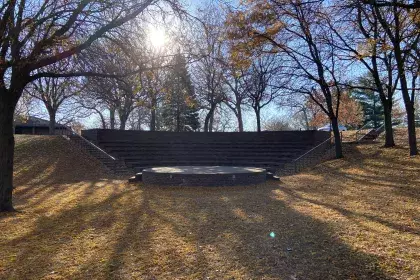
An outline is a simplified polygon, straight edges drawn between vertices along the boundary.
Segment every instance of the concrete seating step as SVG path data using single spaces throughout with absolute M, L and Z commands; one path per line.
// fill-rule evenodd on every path
M 200 148 L 200 149 L 189 148 L 184 149 L 154 148 L 149 148 L 145 147 L 141 148 L 125 148 L 105 148 L 108 153 L 116 152 L 117 153 L 121 152 L 132 153 L 165 153 L 169 152 L 176 153 L 184 153 L 188 152 L 193 153 L 221 153 L 225 152 L 234 153 L 250 152 L 259 153 L 264 153 L 287 152 L 299 152 L 303 150 L 309 150 L 311 147 L 294 147 L 284 148 L 278 147 L 270 149 L 260 148 L 262 147 L 254 148 L 244 148 L 238 149 L 236 148 L 228 149 Z
M 153 159 L 162 158 L 194 159 L 207 158 L 217 159 L 221 158 L 232 159 L 244 158 L 248 159 L 279 158 L 287 158 L 291 157 L 294 158 L 298 155 L 303 154 L 299 152 L 292 152 L 290 153 L 276 153 L 264 154 L 242 153 L 235 154 L 225 153 L 204 153 L 200 154 L 184 153 L 180 154 L 170 153 L 156 153 L 158 154 L 150 153 L 145 154 L 139 153 L 133 153 L 129 154 L 125 153 L 124 154 L 120 153 L 110 153 L 121 160 L 125 160 L 135 158 Z
M 222 144 L 216 143 L 185 143 L 181 144 L 161 143 L 116 143 L 110 142 L 108 143 L 101 143 L 101 146 L 144 146 L 155 147 L 153 146 L 160 147 L 164 146 L 177 147 L 202 147 L 206 146 L 217 147 L 221 147 L 242 146 L 246 147 L 249 146 L 283 146 L 285 147 L 289 146 L 304 145 L 302 146 L 308 145 L 312 145 L 314 144 L 305 142 L 285 143 L 280 142 L 278 143 L 251 143 L 247 144 L 237 143 Z
M 238 157 L 234 158 L 230 157 L 213 157 L 209 156 L 207 157 L 194 158 L 184 157 L 144 157 L 138 158 L 134 157 L 130 158 L 126 158 L 124 159 L 126 163 L 135 162 L 145 162 L 168 161 L 173 161 L 194 162 L 200 163 L 205 162 L 247 162 L 251 164 L 261 162 L 270 162 L 288 161 L 295 158 L 294 156 L 274 157 Z
M 150 161 L 148 162 L 128 162 L 127 167 L 135 168 L 138 167 L 169 166 L 224 166 L 222 165 L 231 166 L 244 166 L 267 167 L 277 167 L 282 166 L 289 161 L 273 162 L 254 162 L 244 161 L 240 162 L 236 161 L 226 162 L 204 161 L 200 162 L 184 161 Z
M 237 148 L 214 148 L 210 147 L 200 148 L 195 148 L 191 147 L 187 148 L 182 148 L 164 147 L 160 148 L 140 147 L 107 147 L 106 149 L 107 151 L 124 152 L 168 152 L 166 151 L 173 152 L 187 152 L 185 151 L 194 152 L 199 152 L 197 153 L 206 152 L 228 152 L 235 153 L 244 151 L 255 152 L 262 152 L 269 153 L 279 151 L 300 151 L 304 149 L 309 149 L 312 147 L 306 146 L 297 146 L 293 147 L 281 147 L 267 148 L 261 147 L 245 148 L 241 147 Z
M 126 140 L 128 141 L 118 140 L 109 141 L 103 140 L 105 141 L 101 141 L 101 145 L 105 145 L 109 143 L 114 144 L 146 144 L 150 145 L 161 144 L 168 145 L 166 144 L 175 145 L 203 145 L 214 144 L 231 145 L 232 143 L 244 145 L 242 144 L 255 144 L 256 142 L 249 141 L 192 141 L 161 141 L 134 141 Z M 257 142 L 261 144 L 289 144 L 293 145 L 298 143 L 302 143 L 311 144 L 311 141 L 303 141 L 299 140 L 291 141 L 283 141 L 280 140 L 276 141 L 261 141 Z
M 198 154 L 196 155 L 205 154 L 240 154 L 244 153 L 249 154 L 265 154 L 288 153 L 299 153 L 311 149 L 308 147 L 303 148 L 297 148 L 275 149 L 221 149 L 186 149 L 182 150 L 166 149 L 126 149 L 122 148 L 120 149 L 108 148 L 107 152 L 111 154 L 129 154 L 133 155 L 154 154 Z

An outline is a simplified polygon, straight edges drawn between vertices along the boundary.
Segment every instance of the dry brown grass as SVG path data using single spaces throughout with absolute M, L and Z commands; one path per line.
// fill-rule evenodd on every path
M 15 206 L 20 212 L 0 215 L 0 278 L 7 279 L 420 279 L 420 158 L 409 158 L 406 146 L 390 149 L 382 149 L 379 144 L 346 146 L 347 158 L 325 163 L 306 173 L 282 178 L 281 182 L 270 182 L 265 185 L 227 188 L 149 188 L 142 185 L 128 185 L 124 181 L 106 177 L 97 162 L 87 159 L 73 148 L 68 148 L 61 138 L 19 137 L 17 146 Z M 48 151 L 50 146 L 57 147 L 52 152 Z
M 341 134 L 343 142 L 355 142 L 359 136 L 355 135 L 357 134 L 357 130 L 349 130 L 347 131 L 342 131 Z M 332 136 L 334 135 L 332 134 L 331 134 Z

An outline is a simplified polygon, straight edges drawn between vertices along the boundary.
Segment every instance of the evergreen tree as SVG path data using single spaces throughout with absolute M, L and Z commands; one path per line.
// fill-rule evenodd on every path
M 353 98 L 360 102 L 364 115 L 364 120 L 363 125 L 365 125 L 369 122 L 373 123 L 374 127 L 379 127 L 384 120 L 384 108 L 381 102 L 381 100 L 378 92 L 368 89 L 358 89 L 352 91 L 351 96 Z M 365 88 L 375 88 L 375 84 L 372 76 L 368 74 L 368 75 L 359 78 L 358 85 Z
M 200 127 L 198 111 L 198 104 L 195 93 L 188 70 L 185 58 L 182 54 L 178 53 L 174 58 L 172 63 L 173 67 L 170 68 L 166 87 L 167 91 L 167 95 L 162 107 L 162 125 L 166 130 L 179 132 L 182 131 L 197 131 Z

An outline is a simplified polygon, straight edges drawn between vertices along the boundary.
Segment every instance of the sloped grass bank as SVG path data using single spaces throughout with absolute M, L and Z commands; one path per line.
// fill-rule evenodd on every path
M 256 186 L 221 188 L 148 188 L 142 185 L 128 185 L 123 181 L 108 176 L 96 162 L 70 147 L 70 154 L 61 139 L 47 138 L 58 146 L 54 153 L 43 152 L 52 145 L 41 138 L 18 139 L 16 151 L 16 178 L 15 205 L 20 212 L 0 215 L 0 278 L 5 279 L 420 279 L 420 158 L 409 158 L 407 147 L 402 145 L 392 149 L 382 149 L 381 144 L 345 146 L 347 158 L 324 163 L 305 173 L 282 178 L 282 182 L 272 182 Z

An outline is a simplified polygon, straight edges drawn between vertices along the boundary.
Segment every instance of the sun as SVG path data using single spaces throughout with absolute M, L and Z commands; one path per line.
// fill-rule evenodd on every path
M 166 34 L 164 29 L 155 27 L 151 27 L 149 30 L 149 35 L 148 33 L 149 40 L 152 46 L 156 48 L 160 48 L 164 46 L 166 42 Z

